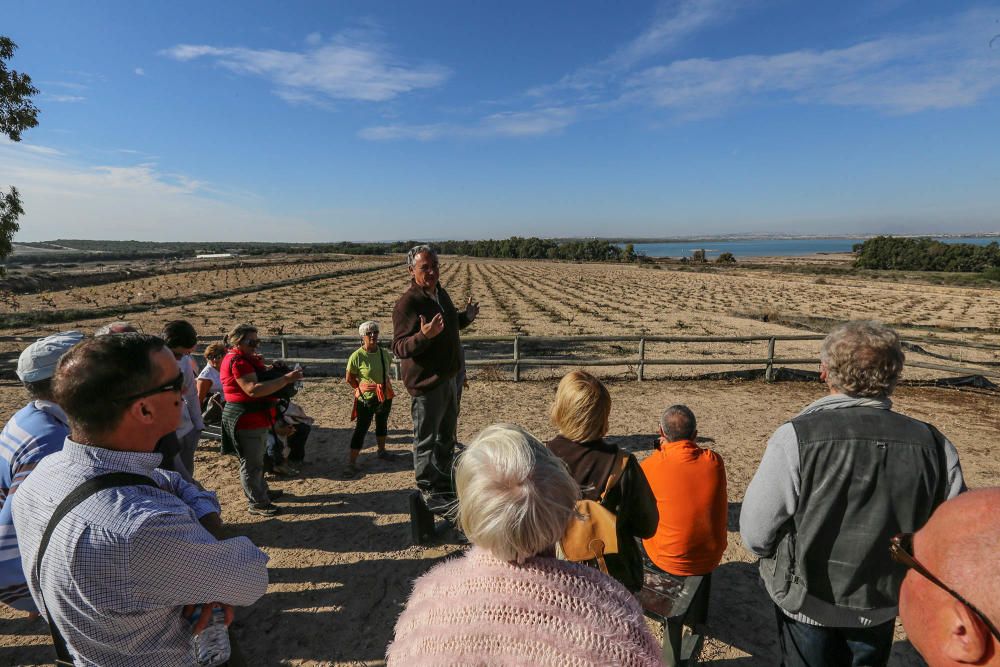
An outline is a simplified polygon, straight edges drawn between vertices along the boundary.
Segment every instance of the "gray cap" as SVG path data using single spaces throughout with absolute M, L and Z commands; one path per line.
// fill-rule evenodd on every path
M 18 360 L 17 375 L 22 382 L 31 383 L 49 379 L 54 375 L 57 363 L 64 353 L 84 339 L 84 335 L 76 331 L 67 331 L 42 338 L 28 346 L 21 354 Z

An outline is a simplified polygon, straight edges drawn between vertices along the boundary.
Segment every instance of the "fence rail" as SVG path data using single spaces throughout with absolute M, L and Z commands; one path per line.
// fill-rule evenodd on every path
M 616 366 L 635 367 L 637 381 L 644 381 L 646 366 L 703 366 L 707 365 L 748 366 L 764 366 L 766 382 L 774 380 L 776 364 L 798 365 L 819 363 L 818 357 L 798 358 L 776 356 L 776 346 L 779 341 L 820 341 L 826 336 L 817 334 L 732 336 L 667 336 L 645 335 L 613 336 L 595 335 L 567 336 L 534 336 L 516 335 L 474 336 L 463 337 L 463 343 L 511 343 L 510 357 L 466 360 L 468 367 L 511 367 L 514 381 L 520 381 L 522 368 L 573 366 L 611 367 Z M 679 358 L 648 358 L 647 343 L 746 343 L 767 341 L 767 355 L 763 357 L 731 357 L 683 359 Z M 560 356 L 530 357 L 523 356 L 523 347 L 529 343 L 536 346 L 584 343 L 638 343 L 637 356 L 628 356 L 584 358 Z M 281 335 L 272 338 L 280 347 L 280 357 L 289 362 L 307 365 L 332 364 L 346 365 L 347 358 L 311 357 L 289 357 L 289 346 L 295 344 L 356 343 L 359 337 L 351 335 L 314 336 Z M 906 366 L 961 375 L 978 375 L 991 378 L 1000 378 L 1000 371 L 974 367 L 907 360 Z M 953 346 L 984 350 L 1000 350 L 1000 345 L 919 337 L 905 339 L 904 343 L 913 344 Z M 33 342 L 37 338 L 30 336 L 0 336 L 0 342 Z M 400 359 L 393 358 L 394 372 L 398 380 L 400 370 Z M 1 365 L 10 365 L 15 360 L 8 360 Z
M 475 336 L 463 337 L 463 343 L 487 342 L 492 343 L 511 343 L 511 357 L 499 359 L 468 359 L 465 364 L 470 367 L 511 367 L 514 382 L 521 380 L 521 369 L 535 367 L 585 366 L 608 367 L 619 366 L 636 367 L 636 380 L 644 381 L 646 366 L 691 366 L 716 365 L 765 366 L 765 381 L 774 381 L 776 365 L 819 364 L 819 359 L 815 357 L 801 358 L 776 356 L 776 344 L 780 341 L 819 341 L 826 337 L 818 334 L 735 336 L 603 336 L 593 335 L 571 336 L 532 336 L 518 335 L 509 336 Z M 647 357 L 646 343 L 739 343 L 767 341 L 767 356 L 746 358 L 732 357 L 686 359 L 656 358 Z M 525 343 L 540 344 L 593 343 L 638 343 L 638 356 L 586 358 L 551 356 L 541 357 L 526 357 L 521 354 Z M 288 357 L 288 345 L 297 342 L 357 341 L 356 336 L 309 337 L 303 336 L 281 336 L 280 341 L 283 358 L 290 362 L 306 364 L 338 363 L 346 364 L 346 359 Z M 907 366 L 962 375 L 979 375 L 992 378 L 1000 378 L 1000 371 L 971 367 L 915 361 L 906 361 Z M 1000 345 L 924 338 L 908 338 L 903 342 L 915 344 L 957 346 L 990 350 L 1000 350 Z M 400 360 L 394 357 L 393 366 L 398 380 Z

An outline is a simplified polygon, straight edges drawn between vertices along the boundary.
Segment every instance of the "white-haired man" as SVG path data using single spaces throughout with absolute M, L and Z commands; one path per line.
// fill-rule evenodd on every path
M 21 564 L 20 553 L 12 517 L 13 498 L 20 485 L 43 458 L 62 449 L 64 440 L 69 434 L 68 420 L 64 412 L 52 399 L 51 380 L 58 362 L 64 353 L 83 340 L 83 333 L 68 331 L 42 338 L 28 346 L 20 355 L 16 372 L 32 399 L 8 421 L 0 434 L 0 601 L 14 608 L 32 612 L 36 609 L 30 594 Z
M 892 561 L 886 546 L 893 535 L 915 531 L 925 524 L 937 506 L 965 489 L 956 449 L 935 427 L 892 411 L 890 397 L 902 371 L 904 356 L 897 333 L 873 321 L 852 321 L 836 327 L 822 343 L 820 373 L 830 392 L 774 432 L 743 501 L 739 525 L 745 545 L 760 557 L 760 574 L 775 606 L 783 666 L 884 666 L 889 657 L 903 568 Z
M 411 249 L 407 256 L 408 269 L 412 279 L 410 287 L 397 301 L 393 310 L 393 352 L 401 361 L 403 383 L 412 397 L 411 411 L 414 431 L 414 467 L 417 486 L 428 508 L 436 514 L 443 514 L 454 502 L 454 494 L 451 473 L 458 419 L 458 402 L 455 379 L 461 367 L 461 347 L 459 331 L 473 322 L 480 308 L 470 297 L 463 311 L 457 310 L 445 289 L 439 285 L 439 260 L 436 252 L 429 245 L 420 245 Z
M 1000 555 L 1000 487 L 970 491 L 940 506 L 927 524 L 914 535 L 903 534 L 893 538 L 891 549 L 894 559 L 908 569 L 900 593 L 900 617 L 909 639 L 931 667 L 959 667 L 963 665 L 1000 666 Z

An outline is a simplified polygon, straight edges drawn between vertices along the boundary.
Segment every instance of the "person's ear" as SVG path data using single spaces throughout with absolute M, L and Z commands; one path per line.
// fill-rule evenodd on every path
M 943 612 L 946 618 L 945 627 L 948 633 L 941 651 L 953 661 L 964 664 L 978 664 L 986 655 L 992 637 L 988 629 L 976 615 L 971 612 L 965 605 L 957 600 L 952 600 L 946 604 L 946 608 Z
M 819 374 L 820 380 L 825 383 L 827 382 L 828 374 L 828 368 L 825 362 L 821 361 L 820 365 Z
M 663 429 L 661 424 L 661 426 L 658 426 L 658 432 L 660 437 L 665 441 L 667 441 L 667 437 Z
M 130 416 L 141 424 L 152 424 L 154 419 L 151 411 L 144 400 L 137 400 L 132 403 L 127 411 Z

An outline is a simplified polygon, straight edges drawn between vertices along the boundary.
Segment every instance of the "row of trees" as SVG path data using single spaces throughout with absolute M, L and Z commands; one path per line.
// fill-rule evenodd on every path
M 983 272 L 1000 266 L 1000 245 L 995 241 L 987 245 L 979 245 L 964 243 L 945 243 L 929 238 L 905 238 L 886 236 L 878 236 L 853 247 L 857 256 L 855 263 L 856 268 L 954 272 Z
M 59 239 L 45 244 L 32 244 L 52 249 L 62 247 L 93 254 L 74 254 L 54 253 L 45 256 L 26 255 L 21 259 L 14 256 L 12 263 L 20 261 L 31 263 L 42 261 L 105 261 L 111 259 L 165 257 L 190 257 L 200 253 L 236 252 L 246 255 L 261 255 L 275 253 L 307 254 L 336 253 L 363 255 L 382 255 L 404 253 L 421 242 L 412 240 L 380 243 L 339 242 L 335 243 L 291 244 L 271 243 L 106 241 Z M 440 253 L 480 257 L 519 259 L 557 259 L 583 261 L 636 261 L 637 256 L 631 243 L 623 247 L 605 240 L 555 240 L 535 238 L 511 237 L 503 240 L 447 241 L 431 243 Z

